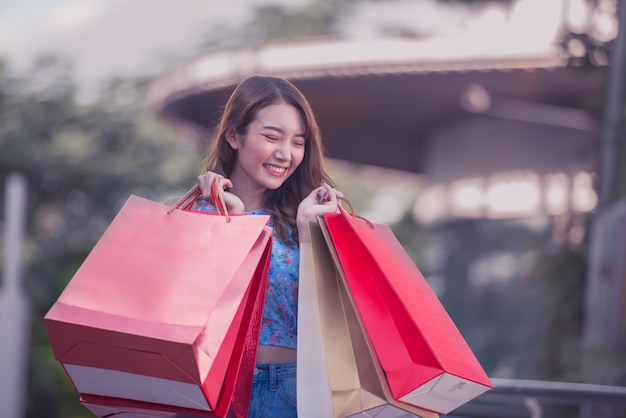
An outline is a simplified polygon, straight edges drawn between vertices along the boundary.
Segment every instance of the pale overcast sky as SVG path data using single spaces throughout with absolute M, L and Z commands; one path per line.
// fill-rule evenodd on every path
M 0 0 L 0 55 L 8 60 L 11 71 L 16 71 L 29 66 L 34 56 L 44 51 L 70 56 L 77 64 L 76 70 L 82 77 L 97 78 L 114 72 L 133 73 L 145 70 L 157 54 L 182 54 L 197 44 L 200 34 L 205 33 L 211 25 L 243 22 L 251 16 L 252 6 L 271 1 L 253 0 L 131 0 Z M 280 4 L 291 5 L 303 4 L 305 0 L 281 0 Z
M 44 51 L 71 57 L 79 83 L 99 80 L 113 74 L 129 75 L 158 72 L 158 57 L 171 56 L 188 56 L 206 34 L 220 25 L 238 27 L 252 16 L 253 6 L 272 3 L 295 8 L 307 4 L 309 0 L 68 0 L 0 0 L 0 57 L 7 59 L 10 71 L 17 72 L 29 67 L 36 55 Z M 488 33 L 493 39 L 493 28 L 500 28 L 509 15 L 503 8 L 487 8 L 473 15 L 470 23 L 466 9 L 457 7 L 443 9 L 437 0 L 397 0 L 392 2 L 367 2 L 342 24 L 342 33 L 347 37 L 375 37 L 390 27 L 413 29 L 418 28 L 420 33 L 440 34 L 472 26 Z M 542 20 L 551 24 L 546 30 L 553 32 L 559 5 L 564 0 L 523 0 L 534 28 L 532 32 L 523 24 L 524 38 L 541 32 L 539 24 Z M 537 7 L 541 7 L 541 18 L 537 17 Z

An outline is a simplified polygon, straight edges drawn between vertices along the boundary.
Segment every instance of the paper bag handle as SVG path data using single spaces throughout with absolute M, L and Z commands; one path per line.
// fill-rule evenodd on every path
M 213 181 L 210 188 L 210 197 L 219 214 L 225 216 L 227 223 L 230 222 L 230 216 L 225 202 L 224 195 L 224 190 L 220 187 L 216 177 Z
M 343 197 L 337 197 L 337 201 L 343 202 L 347 204 L 350 210 L 349 212 L 345 210 L 341 204 L 338 205 L 339 210 L 346 215 L 350 216 L 354 218 L 362 220 L 367 223 L 369 227 L 374 228 L 374 225 L 369 220 L 362 216 L 356 214 L 356 212 L 350 201 Z
M 167 214 L 171 214 L 175 209 L 189 210 L 193 205 L 197 199 L 201 196 L 201 192 L 198 186 L 199 185 L 195 185 L 180 198 L 175 204 L 171 206 L 167 213 Z
M 227 223 L 230 222 L 230 217 L 224 198 L 223 190 L 219 185 L 216 178 L 211 184 L 210 191 L 210 198 L 216 208 L 218 214 L 225 217 Z M 167 214 L 171 214 L 175 209 L 190 210 L 198 198 L 202 197 L 202 192 L 197 184 L 188 191 L 168 210 Z

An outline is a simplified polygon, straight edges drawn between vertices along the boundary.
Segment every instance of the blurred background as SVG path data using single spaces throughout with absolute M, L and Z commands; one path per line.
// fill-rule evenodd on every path
M 213 123 L 232 86 L 250 74 L 288 77 L 307 95 L 317 115 L 329 159 L 329 171 L 361 216 L 391 226 L 444 304 L 497 388 L 450 414 L 461 417 L 626 417 L 626 178 L 624 170 L 624 65 L 623 2 L 608 0 L 182 0 L 80 0 L 0 1 L 0 154 L 2 274 L 0 288 L 0 418 L 69 418 L 90 417 L 60 365 L 54 360 L 42 319 L 130 193 L 161 201 L 193 186 Z

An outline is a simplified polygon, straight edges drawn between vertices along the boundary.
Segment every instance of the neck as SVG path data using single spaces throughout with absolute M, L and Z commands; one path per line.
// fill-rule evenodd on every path
M 250 212 L 256 210 L 264 209 L 263 203 L 262 194 L 260 196 L 256 197 L 257 196 L 252 197 L 252 196 L 249 197 L 238 195 L 244 204 L 245 210 L 245 211 Z
M 263 200 L 264 195 L 267 189 L 264 188 L 254 187 L 250 184 L 244 181 L 238 181 L 233 175 L 231 179 L 233 183 L 233 187 L 229 191 L 238 197 L 244 204 L 245 211 L 250 211 L 264 209 Z

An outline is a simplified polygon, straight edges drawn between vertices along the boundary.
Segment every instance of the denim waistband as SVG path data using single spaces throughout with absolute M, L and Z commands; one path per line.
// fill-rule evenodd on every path
M 271 375 L 277 378 L 288 378 L 296 376 L 296 361 L 291 362 L 273 363 L 257 363 L 254 372 L 255 378 L 264 379 L 269 379 Z

